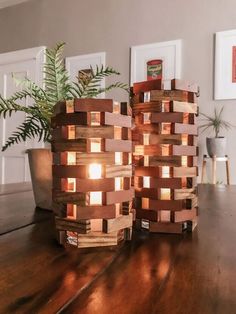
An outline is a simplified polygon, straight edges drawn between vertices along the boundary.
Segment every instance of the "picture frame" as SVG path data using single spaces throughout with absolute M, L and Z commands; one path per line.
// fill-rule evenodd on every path
M 106 53 L 104 52 L 97 52 L 99 53 L 94 53 L 75 56 L 71 57 L 67 57 L 65 60 L 66 68 L 69 74 L 69 76 L 72 81 L 77 81 L 79 76 L 85 75 L 83 74 L 89 75 L 90 68 L 91 66 L 94 70 L 98 65 L 99 67 L 103 65 L 105 68 L 106 62 Z M 101 88 L 105 88 L 105 79 L 103 79 L 100 86 Z M 98 97 L 99 98 L 103 98 L 105 97 L 105 93 L 101 93 Z
M 182 39 L 177 40 L 167 41 L 148 44 L 136 46 L 131 46 L 131 64 L 130 83 L 131 87 L 135 82 L 145 81 L 147 78 L 147 61 L 154 59 L 159 59 L 163 60 L 163 80 L 179 79 L 181 78 L 182 58 Z
M 215 33 L 215 67 L 214 88 L 214 99 L 219 100 L 236 99 L 236 29 L 232 30 L 224 31 Z

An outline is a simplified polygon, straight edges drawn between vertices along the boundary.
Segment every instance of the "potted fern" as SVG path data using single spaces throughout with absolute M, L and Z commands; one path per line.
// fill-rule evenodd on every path
M 104 92 L 109 91 L 114 88 L 128 89 L 127 85 L 120 82 L 116 82 L 105 88 L 100 88 L 100 83 L 105 77 L 113 75 L 119 75 L 119 72 L 110 67 L 96 67 L 95 70 L 91 68 L 91 72 L 88 77 L 84 76 L 76 82 L 70 82 L 68 73 L 64 64 L 63 54 L 65 43 L 58 43 L 54 49 L 46 49 L 45 54 L 45 62 L 43 66 L 44 76 L 43 88 L 37 85 L 29 79 L 20 80 L 16 80 L 16 83 L 21 86 L 22 90 L 13 94 L 10 98 L 5 99 L 0 94 L 0 117 L 6 118 L 17 112 L 23 112 L 27 115 L 25 120 L 8 139 L 2 148 L 2 152 L 11 146 L 27 139 L 38 138 L 39 141 L 50 143 L 51 139 L 51 118 L 53 114 L 54 107 L 57 102 L 77 98 L 86 98 L 95 97 Z M 33 188 L 36 206 L 42 208 L 51 209 L 51 195 L 52 177 L 51 170 L 52 160 L 50 149 L 28 149 L 31 174 Z M 29 97 L 34 103 L 28 107 L 19 103 Z
M 218 112 L 215 107 L 214 111 L 214 115 L 212 116 L 207 115 L 202 113 L 201 114 L 204 118 L 202 119 L 203 123 L 203 124 L 199 127 L 203 129 L 203 132 L 212 129 L 214 133 L 215 137 L 207 137 L 206 140 L 206 144 L 208 155 L 211 157 L 215 156 L 218 157 L 222 157 L 226 155 L 226 149 L 227 141 L 225 137 L 224 136 L 220 136 L 220 132 L 225 129 L 226 130 L 230 130 L 233 126 L 232 124 L 224 120 L 223 120 L 222 116 L 224 107 L 222 107 Z

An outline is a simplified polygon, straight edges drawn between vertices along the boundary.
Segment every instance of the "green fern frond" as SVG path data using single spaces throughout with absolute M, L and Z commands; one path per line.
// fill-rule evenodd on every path
M 4 146 L 2 147 L 2 151 L 4 151 L 8 148 L 14 144 L 17 144 L 22 141 L 26 141 L 28 137 L 29 139 L 34 138 L 38 136 L 40 136 L 40 132 L 38 124 L 38 119 L 34 116 L 29 116 L 31 117 L 27 117 L 23 123 L 18 127 L 16 131 L 12 133 L 12 134 L 8 139 Z
M 101 81 L 106 77 L 113 75 L 119 75 L 120 73 L 111 67 L 104 67 L 103 65 L 99 68 L 97 65 L 95 70 L 91 67 L 90 66 L 91 72 L 89 75 L 84 74 L 83 78 L 79 78 L 79 82 L 76 84 L 74 84 L 74 88 L 77 94 L 82 98 L 95 97 L 99 94 L 101 93 Z M 112 84 L 110 88 L 108 86 L 108 90 L 113 89 Z M 115 85 L 114 83 L 114 87 L 115 89 Z
M 48 101 L 54 104 L 59 101 L 67 99 L 68 93 L 70 89 L 69 77 L 64 65 L 64 61 L 62 57 L 65 43 L 60 43 L 53 49 L 46 49 L 46 62 L 44 66 L 44 72 L 45 76 L 44 81 L 45 85 L 45 89 L 47 96 Z
M 32 114 L 33 112 L 33 108 L 24 106 L 25 105 L 19 105 L 10 99 L 4 99 L 0 94 L 0 117 L 6 118 L 7 117 L 11 117 L 12 113 L 20 111 L 28 114 Z

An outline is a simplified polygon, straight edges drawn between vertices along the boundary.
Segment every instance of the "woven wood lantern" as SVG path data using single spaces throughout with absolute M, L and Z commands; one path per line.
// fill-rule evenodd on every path
M 197 133 L 196 116 L 198 112 L 198 107 L 196 103 L 196 96 L 199 90 L 198 86 L 179 80 L 172 80 L 169 84 L 168 90 L 164 89 L 161 80 L 154 80 L 134 84 L 132 101 L 133 105 L 133 115 L 135 122 L 135 127 L 132 133 L 132 138 L 135 145 L 133 157 L 133 161 L 135 165 L 135 175 L 134 179 L 135 193 L 136 226 L 139 228 L 147 228 L 150 232 L 173 233 L 181 233 L 186 230 L 193 230 L 197 223 L 197 209 L 196 178 L 198 173 L 197 164 L 197 157 L 198 153 L 197 144 Z
M 52 119 L 53 135 L 52 147 L 53 157 L 53 204 L 56 215 L 56 227 L 60 243 L 74 245 L 78 247 L 92 247 L 117 245 L 120 240 L 129 240 L 131 237 L 133 217 L 132 212 L 132 202 L 134 191 L 131 187 L 132 168 L 131 161 L 132 144 L 131 139 L 131 112 L 127 104 L 114 102 L 110 99 L 76 99 L 56 104 L 54 116 Z

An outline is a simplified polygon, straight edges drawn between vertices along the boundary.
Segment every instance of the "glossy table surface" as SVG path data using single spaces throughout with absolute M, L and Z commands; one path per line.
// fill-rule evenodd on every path
M 0 278 L 0 313 L 101 313 L 122 313 L 207 314 L 236 314 L 236 251 L 235 247 L 236 233 L 236 186 L 225 187 L 208 185 L 199 185 L 200 215 L 198 227 L 192 234 L 177 235 L 151 234 L 144 232 L 135 233 L 132 241 L 116 248 L 90 249 L 65 249 L 57 244 L 54 238 L 53 216 L 50 212 L 34 209 L 32 194 L 30 190 L 17 192 L 13 190 L 9 193 L 0 188 L 0 211 L 1 215 L 0 232 L 0 263 L 1 267 Z

